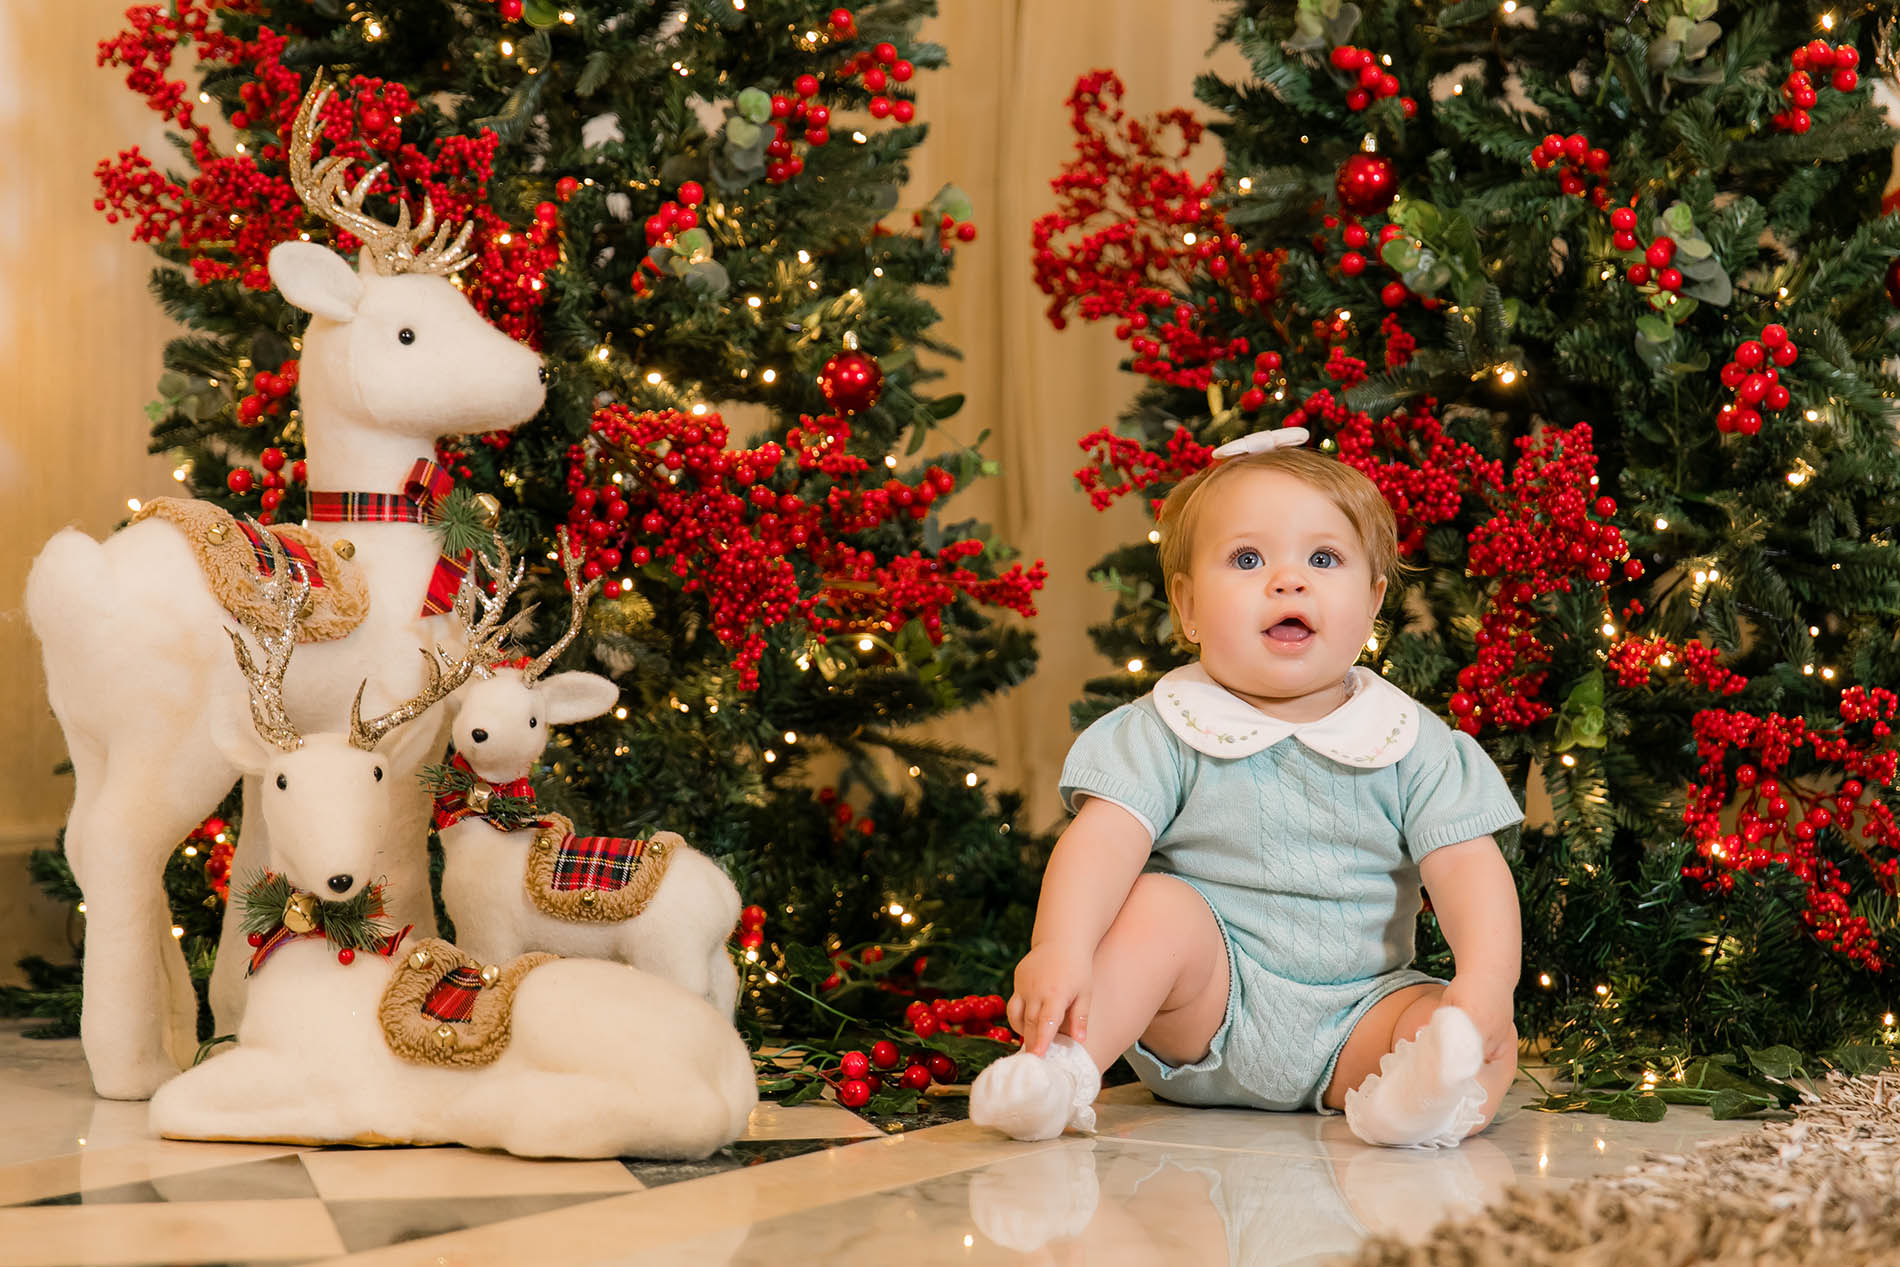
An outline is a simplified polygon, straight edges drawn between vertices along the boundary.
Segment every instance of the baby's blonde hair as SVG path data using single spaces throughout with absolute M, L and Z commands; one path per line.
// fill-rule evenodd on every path
M 1198 521 L 1210 489 L 1241 470 L 1282 471 L 1325 494 L 1348 519 L 1367 551 L 1373 585 L 1381 576 L 1388 580 L 1388 596 L 1402 592 L 1405 568 L 1398 555 L 1396 518 L 1388 502 L 1371 479 L 1347 463 L 1314 450 L 1294 447 L 1276 449 L 1218 461 L 1186 478 L 1169 492 L 1159 512 L 1159 557 L 1174 626 L 1174 643 L 1183 650 L 1193 648 L 1181 625 L 1177 596 L 1178 581 L 1189 574 Z

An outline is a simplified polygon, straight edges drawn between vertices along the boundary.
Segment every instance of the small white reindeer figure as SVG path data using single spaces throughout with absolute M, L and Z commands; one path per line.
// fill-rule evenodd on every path
M 263 780 L 273 868 L 288 885 L 289 899 L 253 955 L 250 999 L 235 1047 L 172 1079 L 151 1098 L 150 1123 L 159 1134 L 174 1138 L 329 1143 L 455 1143 L 531 1156 L 696 1158 L 742 1134 L 758 1097 L 751 1058 L 728 1018 L 679 985 L 615 962 L 530 956 L 509 965 L 471 957 L 446 942 L 364 938 L 353 924 L 341 949 L 327 920 L 360 911 L 375 868 L 376 835 L 388 827 L 394 778 L 407 746 L 430 741 L 427 726 L 379 747 L 380 742 L 463 682 L 473 666 L 500 653 L 498 612 L 512 585 L 502 578 L 498 597 L 477 622 L 467 601 L 456 604 L 470 635 L 459 658 L 433 656 L 427 686 L 414 698 L 371 722 L 354 717 L 350 734 L 298 735 L 282 703 L 282 682 L 293 645 L 298 586 L 285 584 L 277 598 L 286 613 L 259 667 L 238 643 L 256 733 L 229 711 L 219 736 L 230 761 Z M 251 891 L 284 894 L 283 884 Z
M 566 564 L 573 598 L 569 627 L 555 644 L 532 661 L 480 667 L 450 701 L 455 762 L 433 773 L 438 789 L 436 820 L 445 856 L 441 895 L 461 947 L 485 961 L 499 961 L 533 950 L 620 961 L 678 982 L 730 1016 L 737 998 L 738 978 L 726 946 L 741 909 L 740 895 L 720 865 L 669 831 L 642 842 L 570 839 L 566 820 L 534 814 L 528 777 L 550 741 L 550 728 L 603 715 L 617 703 L 618 689 L 610 679 L 587 672 L 545 673 L 578 632 L 594 586 L 581 584 L 578 558 L 569 553 Z M 601 854 L 611 856 L 626 872 L 625 885 L 592 887 Z
M 56 534 L 33 563 L 24 604 L 42 648 L 49 700 L 64 733 L 74 772 L 74 800 L 66 828 L 65 849 L 88 906 L 81 1036 L 96 1091 L 107 1098 L 144 1099 L 196 1051 L 196 1000 L 166 904 L 162 868 L 179 841 L 220 803 L 240 776 L 212 741 L 210 711 L 223 690 L 238 688 L 223 630 L 230 618 L 201 566 L 199 551 L 245 549 L 223 523 L 188 529 L 163 517 L 147 517 L 100 543 L 71 528 Z M 311 487 L 341 508 L 329 519 L 318 505 L 313 533 L 362 570 L 369 613 L 347 638 L 306 646 L 286 687 L 289 715 L 306 728 L 339 730 L 359 682 L 372 677 L 372 700 L 400 699 L 417 689 L 417 651 L 448 635 L 442 615 L 421 615 L 443 555 L 420 496 L 403 496 L 417 469 L 432 470 L 437 436 L 513 428 L 537 413 L 545 397 L 545 371 L 538 356 L 485 321 L 448 277 L 470 259 L 427 209 L 412 230 L 406 206 L 394 226 L 379 223 L 362 210 L 371 175 L 344 191 L 345 160 L 309 161 L 324 89 L 313 83 L 288 148 L 294 183 L 312 212 L 364 241 L 358 268 L 313 241 L 287 241 L 271 251 L 270 274 L 287 301 L 313 315 L 304 335 L 300 389 Z M 430 800 L 405 769 L 393 808 L 392 914 L 432 931 L 426 848 Z M 244 933 L 227 919 L 210 990 L 220 1032 L 232 1032 L 243 1007 Z M 243 831 L 232 867 L 239 872 L 268 850 L 256 808 L 264 789 L 247 779 Z M 352 520 L 363 493 L 381 494 L 401 512 Z

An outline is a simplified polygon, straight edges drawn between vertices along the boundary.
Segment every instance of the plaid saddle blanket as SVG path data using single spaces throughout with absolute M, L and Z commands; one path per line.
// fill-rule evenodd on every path
M 500 965 L 483 965 L 446 940 L 428 938 L 397 959 L 397 968 L 383 994 L 378 1011 L 386 1042 L 394 1053 L 409 1063 L 453 1067 L 476 1067 L 494 1062 L 508 1046 L 512 1033 L 512 1005 L 517 987 L 534 968 L 559 957 L 544 953 L 530 953 Z
M 663 831 L 645 839 L 576 836 L 569 820 L 559 815 L 549 815 L 537 832 L 529 857 L 524 882 L 536 909 L 554 917 L 577 922 L 617 922 L 632 918 L 644 910 L 662 881 L 674 851 L 686 843 L 677 834 Z

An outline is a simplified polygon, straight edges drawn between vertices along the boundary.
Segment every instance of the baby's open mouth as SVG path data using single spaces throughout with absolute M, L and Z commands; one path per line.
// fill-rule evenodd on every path
M 1267 629 L 1266 635 L 1278 641 L 1291 642 L 1302 641 L 1312 636 L 1312 630 L 1300 617 L 1290 617 Z

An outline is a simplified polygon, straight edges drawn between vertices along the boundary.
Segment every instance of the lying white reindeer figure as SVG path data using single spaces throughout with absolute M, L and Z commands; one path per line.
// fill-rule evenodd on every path
M 669 831 L 642 841 L 576 837 L 565 817 L 536 813 L 529 776 L 550 740 L 550 727 L 598 717 L 615 706 L 619 690 L 608 678 L 579 671 L 542 676 L 579 631 L 594 584 L 581 584 L 578 558 L 570 554 L 566 564 L 573 600 L 569 627 L 558 641 L 538 658 L 476 667 L 473 680 L 451 698 L 453 764 L 424 772 L 437 793 L 435 819 L 445 856 L 441 895 L 460 947 L 493 963 L 532 950 L 616 960 L 676 981 L 730 1017 L 738 996 L 738 977 L 726 947 L 740 911 L 740 895 L 720 865 Z
M 209 502 L 155 499 L 130 526 L 100 544 L 72 528 L 55 535 L 32 565 L 24 605 L 41 644 L 50 703 L 62 727 L 74 770 L 74 796 L 64 846 L 88 907 L 81 1037 L 96 1091 L 106 1098 L 144 1099 L 196 1052 L 197 1003 L 167 905 L 162 869 L 179 841 L 220 803 L 240 776 L 211 739 L 211 710 L 221 693 L 242 689 L 229 660 L 226 602 L 252 601 L 245 575 L 257 566 L 243 528 Z M 274 528 L 317 562 L 328 604 L 306 635 L 334 639 L 307 645 L 287 688 L 289 715 L 307 729 L 341 729 L 358 683 L 373 676 L 372 700 L 402 699 L 417 687 L 417 650 L 452 637 L 440 616 L 456 586 L 431 584 L 453 566 L 428 519 L 447 477 L 433 463 L 437 436 L 513 428 L 537 413 L 545 397 L 540 357 L 486 322 L 448 277 L 471 258 L 427 210 L 413 230 L 405 207 L 395 226 L 380 224 L 362 210 L 367 182 L 345 191 L 343 159 L 309 160 L 322 90 L 313 83 L 288 149 L 294 183 L 311 211 L 364 241 L 358 268 L 312 241 L 283 242 L 270 252 L 270 276 L 290 303 L 313 314 L 303 344 L 300 388 L 315 528 Z M 426 844 L 430 800 L 404 769 L 385 858 L 396 916 L 433 931 Z M 233 1032 L 242 1006 L 243 931 L 227 919 L 210 990 L 220 1032 Z M 267 853 L 256 782 L 247 780 L 237 873 Z
M 351 734 L 297 735 L 282 704 L 282 678 L 291 653 L 299 586 L 289 585 L 277 597 L 286 613 L 258 669 L 239 648 L 250 689 L 255 735 L 234 716 L 220 734 L 231 761 L 263 780 L 274 876 L 252 885 L 252 978 L 238 1045 L 171 1080 L 151 1098 L 150 1125 L 164 1137 L 307 1143 L 454 1143 L 530 1156 L 697 1158 L 742 1134 L 758 1097 L 751 1058 L 728 1018 L 682 987 L 619 963 L 532 955 L 504 964 L 474 959 L 445 941 L 368 936 L 362 918 L 379 904 L 370 876 L 378 833 L 389 827 L 392 777 L 412 737 L 379 751 L 376 742 L 450 692 L 478 661 L 497 655 L 495 605 L 472 629 L 463 658 L 431 663 L 430 682 L 417 697 L 369 723 L 353 717 Z M 258 919 L 259 898 L 276 899 Z

